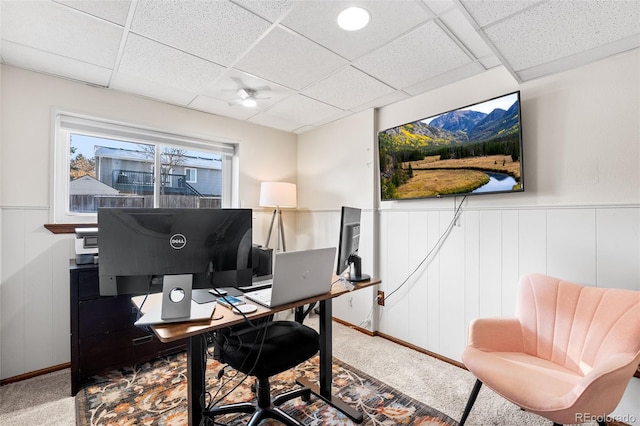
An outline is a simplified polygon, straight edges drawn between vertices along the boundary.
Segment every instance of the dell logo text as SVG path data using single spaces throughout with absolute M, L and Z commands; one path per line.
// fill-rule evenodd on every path
M 182 234 L 175 234 L 170 237 L 170 244 L 173 249 L 179 250 L 185 247 L 187 242 L 186 237 Z

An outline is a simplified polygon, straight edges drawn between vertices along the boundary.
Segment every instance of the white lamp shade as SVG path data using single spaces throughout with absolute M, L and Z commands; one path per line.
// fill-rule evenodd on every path
M 265 207 L 274 207 L 295 208 L 297 205 L 296 185 L 291 183 L 281 182 L 261 182 L 260 199 L 260 206 Z

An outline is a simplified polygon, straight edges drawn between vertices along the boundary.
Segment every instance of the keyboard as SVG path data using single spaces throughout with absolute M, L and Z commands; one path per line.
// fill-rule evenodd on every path
M 251 286 L 243 286 L 239 287 L 240 290 L 244 292 L 254 291 L 271 288 L 273 283 L 273 278 L 258 281 L 254 281 Z
M 253 291 L 246 295 L 246 298 L 255 302 L 261 304 L 265 306 L 270 306 L 272 289 L 271 288 L 268 288 L 257 291 Z

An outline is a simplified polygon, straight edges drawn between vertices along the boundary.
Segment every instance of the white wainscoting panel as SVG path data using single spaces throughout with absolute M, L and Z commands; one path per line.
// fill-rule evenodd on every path
M 467 341 L 469 323 L 476 317 L 510 316 L 514 314 L 518 279 L 526 273 L 539 272 L 582 284 L 640 290 L 640 237 L 640 210 L 639 206 L 607 207 L 531 207 L 524 209 L 464 209 L 459 221 L 418 273 L 379 310 L 379 331 L 422 348 L 458 361 Z M 388 295 L 403 281 L 434 245 L 451 220 L 452 212 L 443 210 L 380 210 L 380 288 Z
M 440 275 L 439 279 L 440 287 L 440 318 L 439 322 L 440 326 L 439 334 L 440 340 L 438 353 L 448 357 L 459 352 L 464 347 L 459 344 L 464 341 L 466 330 L 465 317 L 463 313 L 464 301 L 464 291 L 465 285 L 464 281 L 465 273 L 464 229 L 455 225 L 451 226 L 454 216 L 453 211 L 440 211 L 440 220 L 439 235 L 445 235 L 446 242 L 440 246 L 439 254 L 440 264 Z
M 501 221 L 502 217 L 501 211 L 497 210 L 479 211 L 479 240 L 480 244 L 479 257 L 480 261 L 479 278 L 479 305 L 480 309 L 479 313 L 481 317 L 497 316 L 501 314 L 502 310 L 502 270 L 503 266 L 502 255 L 503 251 L 502 246 L 502 234 L 503 230 Z
M 520 275 L 547 270 L 547 259 L 546 255 L 547 239 L 547 219 L 546 210 L 542 209 L 538 210 L 528 209 L 523 210 L 519 210 L 519 239 L 518 244 L 519 257 L 518 264 Z
M 638 290 L 640 273 L 640 209 L 600 209 L 596 212 L 597 228 L 596 240 L 597 244 L 596 248 L 597 262 L 596 267 L 598 285 L 602 287 L 614 287 Z
M 441 235 L 441 215 L 439 211 L 433 211 L 431 212 L 423 212 L 428 224 L 427 234 L 428 250 L 430 253 L 429 261 L 425 266 L 425 272 L 423 273 L 426 278 L 425 284 L 427 288 L 427 298 L 426 305 L 428 321 L 427 322 L 427 337 L 428 347 L 435 352 L 440 349 L 441 323 L 440 322 L 441 315 L 440 292 L 440 256 L 439 252 L 436 248 Z M 424 255 L 428 254 L 425 251 Z
M 1 341 L 0 374 L 3 379 L 70 362 L 70 325 L 69 260 L 74 254 L 74 237 L 69 235 L 54 235 L 42 226 L 50 220 L 48 210 L 44 208 L 3 208 L 2 213 L 2 237 L 0 289 L 2 306 L 0 310 L 0 337 Z
M 428 337 L 429 311 L 427 308 L 429 297 L 427 285 L 420 284 L 428 281 L 426 263 L 429 260 L 424 260 L 424 256 L 427 252 L 429 243 L 428 233 L 429 217 L 420 212 L 408 212 L 409 238 L 408 245 L 409 250 L 408 257 L 409 272 L 416 271 L 413 277 L 404 285 L 408 287 L 411 295 L 408 299 L 409 319 L 414 322 L 408 330 L 408 341 L 418 346 L 423 347 L 428 346 Z
M 381 231 L 381 258 L 386 260 L 382 264 L 385 268 L 380 270 L 384 281 L 382 286 L 385 293 L 385 306 L 379 310 L 379 331 L 405 341 L 409 339 L 408 329 L 409 305 L 411 290 L 409 282 L 402 285 L 410 272 L 409 262 L 410 242 L 412 238 L 410 233 L 408 212 L 389 212 L 383 216 L 384 227 Z
M 517 210 L 503 210 L 501 215 L 502 229 L 502 274 L 501 281 L 503 284 L 501 298 L 501 315 L 506 316 L 510 316 L 514 314 L 516 305 L 517 284 L 520 277 L 519 268 L 519 214 Z
M 25 331 L 26 331 L 24 278 L 25 274 L 24 267 L 24 258 L 26 243 L 24 233 L 25 216 L 23 211 L 15 209 L 3 210 L 2 219 L 2 275 L 0 283 L 1 298 L 2 302 L 0 324 L 0 335 L 2 339 L 2 351 L 0 358 L 2 378 L 11 377 L 25 372 Z
M 54 291 L 59 292 L 64 291 L 64 285 L 54 289 L 52 270 L 52 246 L 53 234 L 43 227 L 48 218 L 48 210 L 25 210 L 23 235 L 25 246 L 23 261 L 23 270 L 24 336 L 24 363 L 26 371 L 33 371 L 53 364 L 52 350 L 53 346 L 54 324 L 53 311 L 54 307 L 53 298 Z M 69 307 L 68 292 L 66 306 Z
M 547 215 L 548 220 L 547 231 L 548 248 L 547 253 L 547 274 L 585 285 L 593 285 L 596 281 L 596 214 L 594 208 L 574 209 L 563 208 L 548 210 Z
M 468 342 L 468 335 L 469 325 L 472 320 L 479 317 L 480 307 L 479 301 L 480 295 L 479 278 L 480 260 L 479 253 L 480 249 L 479 224 L 479 215 L 478 211 L 466 211 L 463 216 L 459 219 L 458 223 L 465 231 L 464 251 L 465 255 L 465 275 L 464 304 L 460 306 L 464 311 L 464 317 L 465 329 L 464 342 Z

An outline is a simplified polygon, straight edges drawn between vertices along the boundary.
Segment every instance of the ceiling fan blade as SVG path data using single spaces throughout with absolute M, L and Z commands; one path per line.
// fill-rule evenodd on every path
M 228 102 L 229 106 L 234 106 L 241 105 L 243 101 L 242 99 L 236 99 L 238 100 L 233 100 Z
M 246 86 L 242 80 L 240 78 L 231 76 L 231 77 L 228 78 L 233 81 L 238 88 L 246 87 Z

